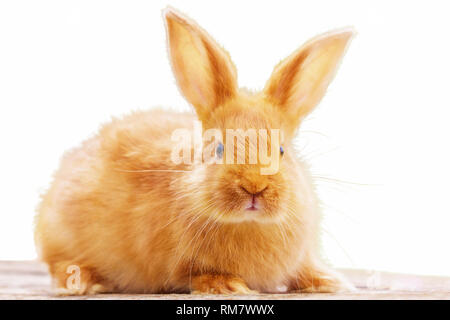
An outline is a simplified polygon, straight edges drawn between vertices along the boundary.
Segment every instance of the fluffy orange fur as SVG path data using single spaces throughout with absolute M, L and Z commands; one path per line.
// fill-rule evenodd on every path
M 164 13 L 167 30 L 169 51 L 173 69 L 181 92 L 194 107 L 197 115 L 170 112 L 156 109 L 146 112 L 137 112 L 104 125 L 98 134 L 64 156 L 50 188 L 44 196 L 37 215 L 35 237 L 41 259 L 47 263 L 56 286 L 62 293 L 79 294 L 106 292 L 160 293 L 164 292 L 229 293 L 274 292 L 285 286 L 288 291 L 327 292 L 351 288 L 346 282 L 319 259 L 318 244 L 320 211 L 308 167 L 295 154 L 291 142 L 302 119 L 309 113 L 322 97 L 353 34 L 351 30 L 336 31 L 313 39 L 279 64 L 262 92 L 253 93 L 237 87 L 236 70 L 227 53 L 203 30 L 193 21 L 173 9 L 166 9 Z M 272 175 L 260 175 L 261 164 L 174 164 L 170 159 L 172 146 L 171 133 L 177 128 L 191 128 L 195 119 L 200 119 L 204 128 L 282 129 L 284 153 L 280 158 L 280 170 Z M 66 286 L 69 265 L 80 266 L 82 286 L 69 290 Z M 251 195 L 256 193 L 262 209 L 255 211 L 244 211 Z

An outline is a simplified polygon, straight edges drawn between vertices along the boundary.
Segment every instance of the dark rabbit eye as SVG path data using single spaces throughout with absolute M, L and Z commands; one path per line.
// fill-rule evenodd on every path
M 281 157 L 284 153 L 284 149 L 281 145 L 280 147 L 280 151 Z
M 219 143 L 216 149 L 216 154 L 219 159 L 222 158 L 224 150 L 224 147 L 222 143 Z

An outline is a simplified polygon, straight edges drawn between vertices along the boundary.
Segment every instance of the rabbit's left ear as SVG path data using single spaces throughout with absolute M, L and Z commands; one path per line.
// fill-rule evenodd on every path
M 213 108 L 217 107 L 236 94 L 237 88 L 237 79 L 235 67 L 228 55 L 210 36 L 193 21 L 171 8 L 167 8 L 164 12 L 164 16 L 166 24 L 169 52 L 173 70 L 179 87 L 182 93 L 185 97 L 195 108 L 200 120 L 206 119 Z
M 324 34 L 309 41 L 299 49 L 276 66 L 270 78 L 265 87 L 264 92 L 267 98 L 274 104 L 280 108 L 285 115 L 293 130 L 297 127 L 301 120 L 312 111 L 324 95 L 327 88 L 332 79 L 339 64 L 351 39 L 355 33 L 352 29 L 348 29 Z

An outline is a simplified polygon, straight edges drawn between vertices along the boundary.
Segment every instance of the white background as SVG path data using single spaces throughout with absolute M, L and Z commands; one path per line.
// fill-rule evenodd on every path
M 449 116 L 450 32 L 449 5 L 444 1 L 227 1 L 170 1 L 172 5 L 194 18 L 229 51 L 238 68 L 240 85 L 256 89 L 262 88 L 274 65 L 311 37 L 334 28 L 353 25 L 358 32 L 325 99 L 304 125 L 298 141 L 318 178 L 320 196 L 324 203 L 324 253 L 334 266 L 426 274 L 450 275 L 449 245 L 450 241 L 450 187 Z M 32 221 L 39 194 L 45 190 L 63 152 L 96 132 L 100 123 L 134 109 L 145 109 L 158 105 L 187 110 L 189 106 L 178 93 L 168 62 L 161 10 L 167 5 L 167 1 L 1 1 L 0 6 L 0 259 L 31 259 L 35 257 L 32 235 Z

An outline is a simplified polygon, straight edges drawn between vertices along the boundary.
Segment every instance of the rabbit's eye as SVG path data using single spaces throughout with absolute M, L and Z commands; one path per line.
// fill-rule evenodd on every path
M 280 154 L 282 157 L 284 153 L 284 149 L 281 145 L 280 147 Z
M 219 159 L 221 159 L 223 155 L 224 149 L 224 147 L 222 143 L 219 143 L 216 149 L 216 154 Z

